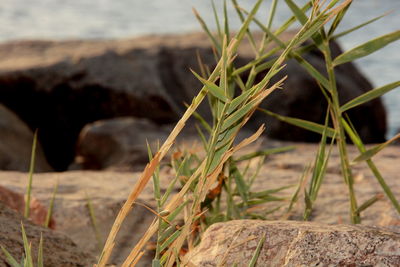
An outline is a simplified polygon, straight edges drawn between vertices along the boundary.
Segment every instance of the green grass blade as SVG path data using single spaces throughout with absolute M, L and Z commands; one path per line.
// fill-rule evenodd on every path
M 197 11 L 197 10 L 193 8 L 193 12 L 196 18 L 200 24 L 202 28 L 212 42 L 215 48 L 216 48 L 219 54 L 221 51 L 221 47 L 217 40 L 216 40 L 214 36 L 209 29 L 207 25 L 200 15 Z
M 307 22 L 308 18 L 306 14 L 291 0 L 285 0 L 285 1 L 288 6 L 292 11 L 295 16 L 299 22 L 303 25 Z
M 263 233 L 263 234 L 257 246 L 252 258 L 248 266 L 251 267 L 257 266 L 256 265 L 256 263 L 260 254 L 261 248 L 262 248 L 266 238 L 266 233 Z
M 30 214 L 31 193 L 32 187 L 33 176 L 35 165 L 36 152 L 37 140 L 37 129 L 34 134 L 33 142 L 32 147 L 31 154 L 31 158 L 29 171 L 28 184 L 27 188 L 25 205 L 24 216 L 25 218 L 29 218 Z
M 211 0 L 211 3 L 213 11 L 215 21 L 218 34 L 219 35 L 221 40 L 223 39 L 222 34 L 222 32 L 219 20 L 218 13 L 217 13 L 215 5 L 215 1 L 213 0 Z
M 167 248 L 172 242 L 176 240 L 176 238 L 178 238 L 181 232 L 182 231 L 178 230 L 176 231 L 171 235 L 161 244 L 160 249 L 161 252 Z
M 387 196 L 390 200 L 397 211 L 400 215 L 400 205 L 395 196 L 390 188 L 386 183 L 386 182 L 383 177 L 374 163 L 371 159 L 367 159 L 366 162 L 369 167 L 381 186 Z M 342 117 L 342 123 L 344 127 L 344 128 L 352 140 L 352 141 L 357 147 L 360 152 L 363 153 L 366 151 L 365 147 L 358 135 L 346 121 Z
M 396 82 L 391 83 L 381 87 L 373 89 L 351 100 L 342 106 L 340 109 L 343 112 L 374 99 L 381 96 L 386 93 L 400 86 L 400 81 L 396 81 Z
M 336 66 L 348 62 L 364 57 L 384 47 L 392 42 L 397 41 L 400 37 L 400 29 L 391 33 L 378 37 L 354 48 L 343 53 L 334 59 L 333 63 L 335 67 Z
M 240 195 L 243 200 L 243 201 L 247 206 L 248 196 L 248 188 L 245 181 L 244 180 L 242 175 L 236 165 L 234 161 L 230 161 L 229 168 L 229 172 L 230 176 L 234 177 L 235 183 L 236 183 L 236 187 Z
M 41 234 L 39 244 L 38 251 L 37 266 L 40 267 L 44 267 L 43 258 L 43 237 L 41 232 Z
M 388 15 L 391 12 L 388 12 L 384 14 L 377 17 L 371 19 L 363 23 L 349 29 L 339 33 L 332 36 L 332 39 L 337 39 L 341 37 L 351 33 L 359 29 L 364 27 L 369 24 L 374 22 Z
M 58 186 L 59 182 L 57 181 L 54 187 L 52 195 L 50 202 L 49 208 L 46 215 L 46 219 L 44 225 L 44 227 L 48 228 L 50 224 L 51 218 L 53 213 L 54 207 L 55 198 L 58 190 Z
M 281 153 L 289 151 L 296 149 L 296 147 L 294 146 L 285 146 L 283 147 L 282 147 L 267 149 L 260 151 L 251 152 L 251 153 L 238 157 L 240 158 L 235 159 L 235 162 L 246 161 L 252 159 L 256 157 L 263 156 L 267 156 L 273 154 Z
M 192 72 L 198 80 L 204 84 L 208 90 L 212 95 L 225 103 L 226 102 L 228 102 L 228 100 L 225 95 L 225 92 L 219 87 L 213 83 L 203 78 L 198 74 L 195 71 L 191 70 Z
M 99 250 L 100 251 L 101 251 L 103 243 L 102 240 L 103 240 L 99 229 L 95 212 L 90 198 L 87 193 L 86 191 L 85 193 L 87 202 L 87 206 L 89 213 L 94 232 L 95 232 L 96 239 Z
M 257 109 L 267 114 L 280 120 L 288 123 L 316 133 L 322 134 L 325 128 L 325 126 L 320 124 L 300 119 L 284 116 L 280 115 L 264 109 L 261 108 Z M 327 129 L 327 136 L 332 138 L 335 134 L 335 130 L 333 128 L 329 127 Z
M 372 148 L 367 150 L 359 155 L 359 156 L 352 161 L 355 163 L 359 163 L 357 162 L 365 161 L 370 159 L 394 141 L 398 139 L 400 139 L 400 133 L 398 134 L 387 141 L 381 144 L 377 145 Z
M 331 25 L 331 26 L 328 32 L 328 36 L 331 36 L 335 31 L 341 22 L 346 13 L 352 2 L 348 5 L 342 10 L 337 14 L 334 20 Z
M 278 0 L 272 0 L 270 8 L 270 10 L 267 26 L 270 29 L 272 27 L 273 21 L 276 13 L 276 9 Z
M 8 264 L 12 267 L 21 267 L 21 266 L 9 252 L 2 246 L 1 247 L 1 248 L 6 258 L 5 260 L 6 260 Z
M 383 194 L 378 194 L 364 202 L 362 205 L 360 205 L 357 211 L 359 213 L 360 213 L 368 208 L 375 203 L 383 198 Z
M 33 267 L 33 263 L 31 251 L 31 246 L 28 241 L 26 233 L 22 221 L 21 223 L 21 229 L 23 241 L 24 246 L 25 258 L 25 263 L 29 265 L 27 266 L 31 266 Z

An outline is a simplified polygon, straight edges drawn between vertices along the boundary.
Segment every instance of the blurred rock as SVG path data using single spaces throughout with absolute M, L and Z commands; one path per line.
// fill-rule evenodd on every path
M 288 74 L 288 78 L 284 83 L 283 90 L 277 90 L 270 95 L 266 99 L 260 106 L 281 115 L 303 119 L 324 124 L 327 110 L 327 102 L 315 80 L 299 65 L 296 60 L 290 59 L 283 71 L 276 76 L 271 83 L 275 83 Z M 385 108 L 380 98 L 378 98 L 345 112 L 349 115 L 353 124 L 361 138 L 365 143 L 375 143 L 384 142 L 387 128 L 387 118 Z M 340 104 L 344 104 L 356 97 L 374 88 L 364 75 L 357 69 L 353 63 L 347 63 L 337 66 L 335 69 Z M 319 142 L 321 138 L 320 135 L 283 122 L 259 112 L 254 116 L 253 123 L 256 122 L 255 129 L 260 124 L 260 120 L 266 122 L 267 128 L 267 134 L 272 138 L 283 140 L 294 141 Z M 326 68 L 323 55 L 317 51 L 312 51 L 303 55 L 303 58 L 316 68 L 320 72 L 326 74 Z M 332 57 L 334 58 L 343 52 L 336 42 L 332 42 L 331 47 Z
M 114 40 L 62 41 L 14 41 L 0 45 L 0 102 L 12 110 L 33 129 L 39 128 L 39 138 L 50 165 L 57 170 L 66 170 L 75 157 L 74 150 L 80 131 L 86 124 L 99 120 L 124 116 L 146 118 L 158 124 L 176 122 L 184 110 L 184 102 L 190 103 L 201 86 L 188 68 L 199 71 L 196 53 L 200 55 L 204 64 L 212 69 L 215 64 L 214 54 L 204 34 L 194 34 L 176 35 L 147 36 L 133 39 Z M 289 61 L 285 71 L 289 76 L 284 90 L 271 96 L 263 106 L 281 114 L 322 122 L 325 116 L 326 106 L 324 97 L 319 91 L 317 84 L 293 61 Z M 353 122 L 365 142 L 377 142 L 383 140 L 386 129 L 386 115 L 380 99 L 350 112 Z M 370 89 L 371 85 L 350 63 L 337 67 L 339 93 L 342 103 Z M 268 132 L 274 138 L 301 141 L 318 141 L 318 136 L 259 115 L 253 123 L 253 127 L 267 120 Z M 248 44 L 244 43 L 240 49 L 236 64 L 241 65 L 245 64 L 253 53 Z M 304 56 L 319 70 L 324 70 L 323 57 L 314 51 Z M 199 112 L 210 118 L 206 101 L 200 106 Z M 293 35 L 289 33 L 281 37 L 285 41 Z M 337 53 L 338 46 L 334 45 L 333 54 Z
M 80 134 L 77 146 L 77 161 L 80 166 L 75 166 L 75 168 L 88 169 L 105 169 L 110 168 L 127 171 L 139 166 L 141 169 L 149 161 L 147 141 L 153 152 L 157 151 L 157 144 L 161 145 L 168 136 L 169 131 L 145 119 L 138 119 L 125 117 L 99 121 L 86 125 Z
M 88 266 L 94 263 L 95 259 L 92 255 L 77 247 L 71 239 L 65 235 L 59 233 L 33 224 L 27 220 L 26 220 L 19 214 L 5 205 L 0 200 L 0 244 L 18 261 L 24 256 L 24 250 L 21 229 L 21 222 L 23 223 L 28 240 L 32 246 L 32 252 L 33 262 L 37 262 L 38 248 L 41 235 L 43 236 L 43 254 L 44 266 L 49 267 L 57 266 L 62 267 L 79 267 Z M 0 250 L 0 266 L 9 266 L 6 261 L 6 258 L 2 250 Z
M 33 134 L 26 124 L 18 118 L 19 117 L 0 103 L 0 170 L 9 170 L 28 171 L 30 166 L 31 154 L 33 139 Z M 40 144 L 39 142 L 36 147 L 35 170 L 37 172 L 44 172 L 51 171 L 52 169 L 47 162 Z
M 265 239 L 257 261 L 257 266 L 382 266 L 397 266 L 400 262 L 400 234 L 364 226 L 346 225 L 329 225 L 306 222 L 282 221 L 240 220 L 213 224 L 205 233 L 199 246 L 187 255 L 188 261 L 195 266 L 203 267 L 210 266 L 248 266 L 254 254 L 261 237 L 265 235 Z
M 15 192 L 7 188 L 0 186 L 0 201 L 4 204 L 23 215 L 25 210 L 25 194 Z M 34 224 L 41 225 L 45 224 L 48 212 L 48 209 L 42 205 L 43 204 L 31 195 L 30 208 L 30 214 L 29 218 Z M 53 218 L 51 218 L 49 223 L 49 227 L 53 229 L 55 228 L 55 222 Z

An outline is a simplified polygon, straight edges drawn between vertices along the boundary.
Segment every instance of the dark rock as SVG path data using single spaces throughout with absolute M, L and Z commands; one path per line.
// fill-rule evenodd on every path
M 65 41 L 56 42 L 46 41 L 30 41 L 12 42 L 0 45 L 0 102 L 16 113 L 32 129 L 39 129 L 39 138 L 50 165 L 57 170 L 66 170 L 75 157 L 74 148 L 80 132 L 86 124 L 99 120 L 124 116 L 130 116 L 148 119 L 159 124 L 171 123 L 177 121 L 184 110 L 183 102 L 190 102 L 201 86 L 188 68 L 198 70 L 196 51 L 200 54 L 204 63 L 212 69 L 215 64 L 214 56 L 208 40 L 203 34 L 186 34 L 143 37 L 129 40 Z M 271 96 L 266 102 L 264 106 L 280 114 L 309 119 L 319 122 L 323 121 L 326 103 L 315 82 L 294 61 L 289 61 L 286 70 L 289 76 L 284 90 Z M 377 142 L 383 140 L 386 127 L 385 111 L 379 99 L 351 112 L 353 122 L 366 142 Z M 337 68 L 339 89 L 342 103 L 370 89 L 371 85 L 350 63 Z M 258 124 L 267 120 L 270 137 L 288 140 L 318 141 L 317 137 L 303 131 L 262 116 L 257 117 L 253 124 Z M 313 51 L 304 57 L 320 70 L 324 68 L 321 55 Z M 248 61 L 252 52 L 247 43 L 239 49 L 238 65 Z M 201 114 L 208 114 L 206 100 L 200 108 Z M 290 38 L 290 33 L 282 38 Z
M 120 170 L 132 170 L 132 168 L 140 166 L 140 170 L 149 160 L 146 142 L 148 143 L 154 153 L 157 149 L 157 144 L 161 145 L 163 141 L 167 138 L 169 131 L 145 119 L 138 119 L 126 117 L 99 121 L 86 125 L 80 134 L 77 146 L 77 164 L 81 165 L 74 168 L 83 169 L 104 169 L 111 168 Z
M 327 108 L 327 102 L 318 85 L 315 81 L 294 59 L 288 61 L 284 70 L 274 78 L 272 82 L 277 82 L 288 74 L 288 78 L 283 85 L 283 90 L 277 90 L 270 95 L 266 99 L 260 106 L 281 115 L 303 119 L 324 124 Z M 365 143 L 375 143 L 384 142 L 387 128 L 386 121 L 386 112 L 380 97 L 358 107 L 352 109 L 347 112 L 353 124 L 361 138 Z M 337 80 L 337 86 L 340 104 L 344 104 L 350 100 L 372 89 L 372 85 L 360 72 L 353 63 L 346 63 L 335 68 L 335 73 Z M 260 121 L 265 121 L 267 126 L 267 134 L 272 138 L 281 140 L 296 141 L 316 142 L 320 141 L 320 135 L 283 122 L 262 113 L 263 114 L 255 114 L 253 121 L 254 128 L 258 127 Z M 302 56 L 320 72 L 326 74 L 325 64 L 322 53 L 312 51 Z M 332 56 L 335 57 L 342 53 L 341 49 L 336 42 L 332 42 L 331 45 Z
M 33 134 L 26 124 L 18 118 L 18 116 L 4 106 L 0 104 L 0 169 L 5 170 L 11 170 L 28 171 L 30 166 L 31 154 L 33 139 Z M 36 146 L 35 171 L 38 172 L 42 172 L 51 171 L 52 169 L 47 162 L 40 143 Z
M 43 254 L 44 266 L 53 267 L 53 266 L 66 267 L 83 267 L 95 263 L 95 260 L 93 256 L 84 252 L 79 248 L 66 236 L 48 229 L 37 226 L 24 219 L 21 215 L 6 206 L 0 201 L 0 243 L 18 262 L 23 256 L 24 251 L 21 230 L 21 221 L 23 223 L 27 237 L 32 246 L 32 256 L 35 263 L 37 260 L 37 253 L 41 233 L 43 237 Z M 0 249 L 0 266 L 8 266 L 6 262 L 6 258 L 3 252 Z
M 258 243 L 264 234 L 265 240 L 257 260 L 257 266 L 394 266 L 399 266 L 400 260 L 400 234 L 366 226 L 344 225 L 329 225 L 310 222 L 240 220 L 213 224 L 205 233 L 199 246 L 187 255 L 188 266 L 199 266 L 203 267 L 214 266 L 248 266 L 254 254 Z

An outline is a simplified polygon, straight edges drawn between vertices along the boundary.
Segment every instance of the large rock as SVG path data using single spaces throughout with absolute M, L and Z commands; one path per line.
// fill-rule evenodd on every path
M 58 182 L 58 190 L 54 204 L 53 217 L 56 222 L 55 230 L 65 234 L 73 240 L 80 248 L 96 256 L 100 255 L 100 250 L 122 205 L 125 201 L 138 178 L 140 173 L 131 173 L 104 171 L 100 172 L 86 171 L 71 171 L 60 173 L 48 173 L 38 174 L 34 176 L 32 193 L 42 204 L 49 205 L 54 185 Z M 119 266 L 125 259 L 135 244 L 146 230 L 156 216 L 143 206 L 144 205 L 154 210 L 155 206 L 151 182 L 137 200 L 138 203 L 131 212 L 124 223 L 118 235 L 116 244 L 110 262 Z M 24 178 L 27 174 L 16 172 L 0 172 L 0 185 L 21 193 L 25 191 L 26 183 Z M 165 190 L 172 178 L 171 171 L 161 169 L 162 182 L 161 190 Z M 140 266 L 151 266 L 152 251 L 148 251 L 143 258 Z M 93 208 L 96 225 L 93 225 L 93 218 L 90 214 L 88 206 L 89 201 Z
M 4 105 L 0 104 L 0 169 L 5 170 L 11 170 L 28 171 L 30 166 L 31 154 L 33 139 L 33 133 L 24 122 L 19 119 L 17 115 L 5 107 Z M 40 143 L 36 147 L 35 170 L 37 172 L 42 172 L 51 171 L 52 169 L 47 162 Z
M 190 102 L 201 86 L 188 69 L 198 70 L 196 51 L 200 54 L 204 63 L 212 67 L 215 63 L 213 52 L 204 34 L 188 34 L 141 37 L 134 39 L 108 41 L 104 40 L 88 41 L 15 41 L 0 45 L 0 102 L 16 112 L 30 127 L 39 129 L 39 138 L 50 164 L 57 170 L 65 170 L 74 159 L 74 148 L 80 131 L 86 124 L 97 120 L 123 116 L 130 116 L 146 118 L 158 123 L 167 123 L 176 121 L 184 109 L 183 102 Z M 316 83 L 293 61 L 289 61 L 287 68 L 289 78 L 283 95 L 272 96 L 265 106 L 279 113 L 321 122 L 324 118 L 325 106 L 324 97 L 317 89 Z M 385 113 L 380 100 L 376 100 L 375 104 L 367 105 L 354 115 L 353 120 L 365 141 L 376 142 L 384 139 L 385 127 Z M 337 68 L 339 90 L 343 102 L 368 90 L 372 87 L 350 63 Z M 316 141 L 316 136 L 311 137 L 303 131 L 286 126 L 268 119 L 269 131 L 273 137 L 294 140 Z M 236 64 L 241 65 L 248 61 L 252 51 L 246 43 L 240 48 Z M 311 52 L 305 57 L 320 70 L 324 69 L 322 58 L 318 53 Z M 200 112 L 206 115 L 207 103 L 200 107 Z M 263 114 L 254 124 L 263 123 L 266 119 Z M 283 39 L 290 38 L 291 34 L 286 34 Z
M 349 225 L 329 225 L 307 222 L 277 221 L 239 220 L 222 223 L 218 223 L 211 226 L 205 233 L 199 246 L 189 253 L 187 257 L 190 266 L 208 267 L 215 266 L 248 266 L 255 252 L 257 246 L 262 236 L 266 236 L 258 257 L 257 266 L 285 267 L 296 266 L 399 266 L 400 260 L 400 234 L 369 227 Z
M 52 196 L 53 188 L 58 179 L 59 187 L 55 203 L 53 216 L 56 222 L 56 230 L 66 233 L 70 237 L 80 246 L 97 255 L 98 251 L 96 232 L 93 228 L 87 205 L 89 198 L 94 210 L 101 241 L 105 239 L 119 209 L 139 177 L 139 173 L 107 171 L 72 171 L 61 173 L 46 173 L 34 175 L 32 194 L 44 205 L 48 205 Z M 297 144 L 297 149 L 293 151 L 269 156 L 253 184 L 252 192 L 275 189 L 284 186 L 293 185 L 276 195 L 291 199 L 304 169 L 309 163 L 313 162 L 318 146 L 311 144 Z M 322 185 L 311 217 L 312 221 L 328 224 L 350 223 L 349 214 L 349 204 L 347 188 L 340 173 L 340 161 L 337 150 L 332 150 L 332 159 L 329 163 L 326 177 Z M 136 205 L 121 229 L 112 258 L 113 263 L 120 264 L 149 225 L 155 216 L 142 206 Z M 400 233 L 400 216 L 387 198 L 383 198 L 361 213 L 362 225 L 376 226 Z M 398 164 L 400 157 L 400 151 L 397 146 L 389 146 L 374 157 L 375 162 L 395 196 L 400 196 L 400 187 L 398 169 Z M 354 174 L 355 178 L 354 187 L 359 205 L 374 196 L 383 192 L 380 186 L 365 164 L 354 165 Z M 0 185 L 21 193 L 25 193 L 26 183 L 26 174 L 17 172 L 0 172 Z M 287 215 L 287 205 L 273 213 L 266 216 L 269 220 L 280 219 L 301 220 L 304 203 L 304 198 L 301 194 L 291 213 Z M 154 209 L 155 205 L 151 181 L 137 201 Z M 168 186 L 175 174 L 166 166 L 160 172 L 162 191 Z M 151 252 L 141 262 L 142 266 L 151 266 Z M 356 148 L 349 146 L 349 156 L 352 160 L 357 154 Z M 268 202 L 265 208 L 269 210 L 277 207 L 277 202 Z M 281 146 L 288 143 L 274 142 L 267 140 L 268 146 Z M 251 163 L 249 173 L 258 165 Z M 249 151 L 254 151 L 255 147 L 248 147 Z
M 21 229 L 21 222 L 23 223 L 28 240 L 31 244 L 32 248 L 32 255 L 34 262 L 37 262 L 38 248 L 40 237 L 43 236 L 43 254 L 44 266 L 49 267 L 57 266 L 62 267 L 84 267 L 94 263 L 95 259 L 92 255 L 77 247 L 73 241 L 67 236 L 33 224 L 11 209 L 1 202 L 0 203 L 0 245 L 3 247 L 18 261 L 24 256 L 24 250 Z M 7 264 L 6 257 L 1 249 L 0 252 L 0 266 L 10 266 Z
M 281 115 L 303 119 L 324 124 L 327 110 L 327 102 L 315 80 L 304 70 L 296 60 L 292 59 L 287 62 L 286 68 L 271 81 L 276 82 L 288 74 L 288 78 L 283 85 L 283 90 L 277 90 L 270 95 L 266 99 L 260 106 Z M 386 112 L 383 104 L 380 98 L 377 98 L 356 108 L 351 109 L 347 113 L 351 119 L 361 138 L 366 143 L 377 143 L 385 141 L 385 134 L 387 129 Z M 340 104 L 345 104 L 350 100 L 372 89 L 372 85 L 360 72 L 353 63 L 346 63 L 335 68 L 335 72 Z M 321 138 L 319 134 L 309 132 L 276 119 L 261 113 L 254 115 L 253 125 L 255 121 L 258 128 L 259 122 L 265 120 L 267 125 L 267 133 L 270 137 L 281 140 L 298 141 L 317 142 Z M 315 67 L 318 71 L 326 75 L 326 69 L 323 55 L 319 52 L 315 51 L 311 51 L 303 56 L 305 60 Z M 343 52 L 336 42 L 331 42 L 331 49 L 332 57 L 334 58 Z

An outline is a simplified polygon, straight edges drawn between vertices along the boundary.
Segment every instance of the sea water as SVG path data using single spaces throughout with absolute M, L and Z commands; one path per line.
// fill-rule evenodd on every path
M 211 29 L 214 21 L 210 1 L 206 0 L 0 0 L 0 41 L 20 39 L 66 39 L 121 38 L 158 33 L 182 33 L 201 30 L 192 13 L 192 7 L 196 8 L 206 21 L 210 22 Z M 349 49 L 371 39 L 400 29 L 400 0 L 354 0 L 350 9 L 339 30 L 344 30 L 355 26 L 388 11 L 394 11 L 380 20 L 339 40 L 344 49 Z M 364 74 L 372 81 L 375 87 L 381 86 L 400 79 L 400 41 L 389 45 L 382 50 L 355 62 Z M 400 128 L 400 87 L 384 96 L 384 102 L 388 110 L 389 128 L 388 137 L 393 136 Z M 283 1 L 278 1 L 278 11 L 274 25 L 278 25 L 287 19 L 290 14 Z M 232 29 L 239 27 L 240 23 L 233 8 L 229 4 L 228 9 Z M 240 4 L 249 9 L 256 0 L 238 0 Z M 268 9 L 271 1 L 266 1 L 260 11 L 268 15 Z M 221 8 L 221 0 L 216 0 L 217 7 Z M 303 4 L 305 0 L 297 0 L 296 3 Z

